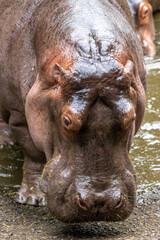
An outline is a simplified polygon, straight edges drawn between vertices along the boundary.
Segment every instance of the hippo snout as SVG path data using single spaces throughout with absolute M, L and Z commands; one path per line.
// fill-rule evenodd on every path
M 132 212 L 135 200 L 135 193 L 134 184 L 130 183 L 130 187 L 132 190 L 127 189 L 127 186 L 123 185 L 120 181 L 117 186 L 112 186 L 118 181 L 114 181 L 114 182 L 110 184 L 111 185 L 107 187 L 107 183 L 105 189 L 101 190 L 99 189 L 104 188 L 104 184 L 99 185 L 98 188 L 89 186 L 85 189 L 78 189 L 77 197 L 76 200 L 77 210 L 79 214 L 80 219 L 82 219 L 88 221 L 87 219 L 91 219 L 93 221 L 98 219 L 100 221 L 116 221 L 123 220 L 130 215 L 131 211 Z
M 111 190 L 109 195 L 106 191 L 105 191 L 99 194 L 96 194 L 91 197 L 91 199 L 84 198 L 83 199 L 79 193 L 79 197 L 78 195 L 77 200 L 79 207 L 85 211 L 89 211 L 95 213 L 99 213 L 97 212 L 104 213 L 108 208 L 110 211 L 118 209 L 122 207 L 125 201 L 124 202 L 125 198 L 124 195 L 121 191 L 121 190 L 117 188 L 118 189 Z
M 132 211 L 134 206 L 135 200 L 136 187 L 134 174 L 127 170 L 122 173 L 120 177 L 111 176 L 98 178 L 99 177 L 90 176 L 78 175 L 73 171 L 66 169 L 61 172 L 61 178 L 52 174 L 58 171 L 53 165 L 53 161 L 47 167 L 44 173 L 43 180 L 46 180 L 46 177 L 48 177 L 47 189 L 46 191 L 48 206 L 50 210 L 54 217 L 61 221 L 66 222 L 73 222 L 104 221 L 119 221 L 123 220 L 129 216 Z
M 56 218 L 60 220 L 60 221 L 73 223 L 77 222 L 100 221 L 121 221 L 125 219 L 129 216 L 133 209 L 135 200 L 135 196 L 129 197 L 129 195 L 121 189 L 116 188 L 114 189 L 107 189 L 105 191 L 98 193 L 89 192 L 85 197 L 79 193 L 72 194 L 69 191 L 61 203 L 61 205 L 59 201 L 59 206 L 55 208 L 54 206 L 53 199 L 49 197 L 48 200 L 50 210 Z

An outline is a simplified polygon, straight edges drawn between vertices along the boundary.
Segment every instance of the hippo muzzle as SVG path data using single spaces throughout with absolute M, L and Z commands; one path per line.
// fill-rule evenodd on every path
M 62 171 L 60 175 L 56 175 L 55 172 L 59 171 L 56 166 L 57 163 L 55 163 L 59 157 L 56 158 L 51 161 L 44 173 L 42 177 L 42 188 L 47 195 L 48 206 L 50 211 L 54 217 L 61 221 L 65 222 L 69 222 L 102 221 L 119 221 L 123 220 L 130 215 L 133 209 L 135 201 L 135 197 L 136 189 L 134 173 L 124 169 L 123 176 L 118 176 L 114 175 L 108 177 L 106 172 L 106 177 L 102 177 L 100 173 L 95 176 L 78 175 L 74 173 L 74 169 L 70 170 L 68 167 Z

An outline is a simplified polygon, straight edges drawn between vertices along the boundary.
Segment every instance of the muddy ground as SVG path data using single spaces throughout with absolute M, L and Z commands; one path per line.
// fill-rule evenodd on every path
M 62 240 L 74 240 L 78 239 L 89 240 L 94 239 L 98 240 L 105 239 L 109 240 L 112 239 L 123 240 L 121 239 L 132 240 L 142 240 L 140 239 L 149 240 L 147 239 L 156 240 L 160 240 L 160 188 L 158 189 L 154 190 L 145 196 L 141 196 L 139 202 L 135 208 L 133 213 L 128 219 L 123 222 L 109 223 L 103 222 L 99 222 L 80 224 L 66 224 L 59 222 L 51 217 L 46 208 L 33 207 L 19 204 L 14 202 L 15 196 L 15 192 L 11 189 L 4 190 L 0 189 L 0 240 L 44 240 L 42 239 L 49 240 L 53 239 Z

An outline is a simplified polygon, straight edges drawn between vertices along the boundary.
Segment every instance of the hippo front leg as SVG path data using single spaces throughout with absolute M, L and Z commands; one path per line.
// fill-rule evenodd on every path
M 20 203 L 25 204 L 37 206 L 45 206 L 46 204 L 46 199 L 45 194 L 41 191 L 39 182 L 43 168 L 44 164 L 42 163 L 33 161 L 30 157 L 26 155 L 24 159 L 23 172 L 23 178 L 20 189 L 19 190 L 16 196 L 16 201 Z
M 12 133 L 16 140 L 23 147 L 24 153 L 23 175 L 23 178 L 20 189 L 17 194 L 16 199 L 16 201 L 23 204 L 34 205 L 46 205 L 46 199 L 45 194 L 41 191 L 39 182 L 45 162 L 45 157 L 44 153 L 43 153 L 36 148 L 31 138 L 25 119 L 21 113 L 17 112 L 12 112 L 9 121 L 9 123 Z

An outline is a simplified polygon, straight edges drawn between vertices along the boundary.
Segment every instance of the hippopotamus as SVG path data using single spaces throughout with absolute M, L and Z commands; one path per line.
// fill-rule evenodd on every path
M 1 85 L 0 92 L 1 115 L 4 121 L 8 124 L 15 139 L 22 147 L 24 151 L 23 178 L 20 188 L 16 196 L 16 201 L 20 203 L 38 206 L 46 205 L 54 217 L 61 221 L 68 222 L 107 221 L 116 221 L 126 219 L 133 210 L 136 197 L 136 178 L 135 171 L 129 158 L 129 151 L 133 138 L 140 126 L 143 118 L 145 107 L 146 75 L 141 44 L 134 30 L 134 25 L 129 7 L 125 0 L 41 0 L 9 1 L 1 0 L 0 5 L 1 12 L 0 17 L 0 81 Z
M 150 56 L 154 56 L 156 52 L 154 41 L 155 37 L 155 27 L 153 17 L 153 12 L 160 10 L 160 0 L 127 0 L 129 5 L 134 19 L 136 31 L 138 36 L 141 40 L 142 45 L 144 53 L 144 55 Z

